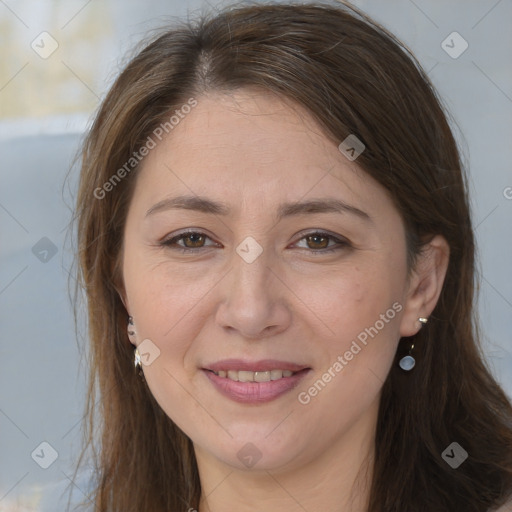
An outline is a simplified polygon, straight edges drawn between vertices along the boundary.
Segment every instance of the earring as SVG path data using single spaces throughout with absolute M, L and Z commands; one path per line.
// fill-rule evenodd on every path
M 135 369 L 137 374 L 143 378 L 143 372 L 140 354 L 137 347 L 135 343 L 136 339 L 136 331 L 134 325 L 133 317 L 129 316 L 128 319 L 128 325 L 127 329 L 128 337 L 130 341 L 134 347 L 134 363 Z
M 405 371 L 411 371 L 414 367 L 416 362 L 414 357 L 411 355 L 414 348 L 414 344 L 411 344 L 408 355 L 405 356 L 400 359 L 399 364 L 400 368 Z
M 134 364 L 136 372 L 138 375 L 143 376 L 143 372 L 142 367 L 140 354 L 137 347 L 136 349 L 135 347 L 134 354 Z
M 129 316 L 128 319 L 128 324 L 127 331 L 129 340 L 134 344 L 136 335 L 134 324 L 133 317 Z
M 414 367 L 416 363 L 416 359 L 412 356 L 412 352 L 414 348 L 414 344 L 412 343 L 409 349 L 408 354 L 400 359 L 399 364 L 400 368 L 405 371 L 411 371 Z M 428 318 L 423 317 L 419 317 L 418 320 L 421 324 L 425 325 L 428 321 Z

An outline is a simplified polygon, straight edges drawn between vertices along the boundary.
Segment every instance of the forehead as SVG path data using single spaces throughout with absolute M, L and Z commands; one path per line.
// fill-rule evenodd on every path
M 384 206 L 389 200 L 381 186 L 355 164 L 340 153 L 335 142 L 329 139 L 322 129 L 305 110 L 272 94 L 259 91 L 242 90 L 227 94 L 216 93 L 197 98 L 197 106 L 184 116 L 179 122 L 145 158 L 139 176 L 136 195 L 145 197 L 146 202 L 161 200 L 164 195 L 174 193 L 214 197 L 227 202 L 232 199 L 247 205 L 256 203 L 261 211 L 276 201 L 293 201 L 310 196 L 339 196 L 348 201 Z

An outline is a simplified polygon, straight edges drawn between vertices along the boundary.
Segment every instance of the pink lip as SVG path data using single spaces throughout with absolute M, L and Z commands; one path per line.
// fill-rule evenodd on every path
M 219 362 L 209 365 L 201 370 L 220 393 L 234 401 L 243 403 L 256 404 L 268 402 L 275 399 L 296 387 L 310 370 L 310 368 L 292 363 L 273 360 L 267 360 L 252 362 L 232 359 Z M 295 372 L 292 376 L 279 379 L 274 381 L 264 382 L 239 382 L 223 377 L 217 375 L 212 371 L 229 370 L 266 371 L 276 369 L 289 370 Z

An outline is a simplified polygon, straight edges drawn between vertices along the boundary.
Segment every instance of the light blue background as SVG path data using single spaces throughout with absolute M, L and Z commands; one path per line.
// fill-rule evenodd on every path
M 67 281 L 72 259 L 64 244 L 70 213 L 63 200 L 72 201 L 70 191 L 62 192 L 62 186 L 90 112 L 83 112 L 83 117 L 23 123 L 0 121 L 0 356 L 0 512 L 37 510 L 52 511 L 65 509 L 57 501 L 69 478 L 80 447 L 80 421 L 83 411 L 85 365 L 81 364 L 67 291 Z M 512 186 L 512 58 L 512 1 L 463 0 L 451 1 L 361 0 L 354 3 L 386 26 L 411 48 L 429 74 L 454 118 L 454 125 L 468 169 L 481 272 L 481 290 L 478 304 L 487 359 L 508 394 L 512 396 L 512 249 L 512 200 L 505 197 L 505 189 Z M 99 97 L 103 97 L 123 55 L 150 27 L 163 25 L 161 16 L 184 16 L 189 11 L 208 7 L 207 3 L 154 0 L 143 2 L 111 0 L 103 2 L 104 8 L 114 10 L 116 22 L 101 65 L 103 80 L 88 85 Z M 47 441 L 58 451 L 59 457 L 49 469 L 43 470 L 31 459 L 31 452 L 43 441 Z M 441 47 L 441 42 L 453 31 L 458 31 L 470 46 L 458 59 L 451 58 Z M 30 249 L 43 237 L 48 237 L 58 247 L 58 254 L 45 264 L 38 260 Z M 33 508 L 15 503 L 38 495 L 42 500 Z M 76 2 L 77 17 L 86 11 L 88 2 Z M 0 19 L 14 15 L 0 4 Z M 84 489 L 87 474 L 75 482 L 78 487 Z M 76 87 L 86 87 L 77 78 Z M 221 4 L 212 0 L 213 9 Z M 16 1 L 8 5 L 15 11 Z M 24 81 L 22 73 L 16 80 Z

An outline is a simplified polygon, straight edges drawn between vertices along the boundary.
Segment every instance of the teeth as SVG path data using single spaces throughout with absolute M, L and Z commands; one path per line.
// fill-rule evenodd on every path
M 260 371 L 256 372 L 250 371 L 237 371 L 231 370 L 227 371 L 222 370 L 213 373 L 219 376 L 225 378 L 235 381 L 246 382 L 267 382 L 277 380 L 286 377 L 292 376 L 294 372 L 287 370 L 282 370 Z
M 267 382 L 271 381 L 271 372 L 269 371 L 264 371 L 262 372 L 255 372 L 254 375 L 254 381 L 257 382 Z
M 227 372 L 227 378 L 232 379 L 230 380 L 238 381 L 239 379 L 239 375 L 238 377 L 239 372 L 237 371 L 233 371 L 231 370 Z
M 254 383 L 254 376 L 255 372 L 247 371 L 238 371 L 238 378 L 237 380 L 241 382 L 248 382 L 253 381 Z

